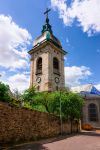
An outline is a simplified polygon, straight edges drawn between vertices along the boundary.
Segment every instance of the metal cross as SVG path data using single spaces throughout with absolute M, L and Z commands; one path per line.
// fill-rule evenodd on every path
M 44 16 L 45 14 L 48 18 L 48 13 L 52 10 L 47 8 L 45 12 L 44 11 Z

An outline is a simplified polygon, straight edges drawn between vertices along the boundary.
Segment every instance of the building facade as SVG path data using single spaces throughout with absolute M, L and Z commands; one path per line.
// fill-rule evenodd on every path
M 83 111 L 82 124 L 86 124 L 85 123 L 89 124 L 93 127 L 96 128 L 100 128 L 100 96 L 96 96 L 90 95 L 89 96 L 85 96 L 84 98 L 84 102 L 85 102 L 83 107 Z
M 40 36 L 34 40 L 33 47 L 29 52 L 29 53 L 31 56 L 31 68 L 30 83 L 30 87 L 36 86 L 37 91 L 43 92 L 41 91 L 52 91 L 61 90 L 65 87 L 64 68 L 64 56 L 66 53 L 62 48 L 60 41 L 54 36 L 51 25 L 50 26 L 49 21 L 48 14 L 49 10 L 47 10 L 45 14 L 46 14 L 46 18 L 45 23 L 43 26 L 42 31 Z M 72 88 L 72 91 L 78 93 L 79 93 L 83 96 L 84 100 L 83 113 L 82 124 L 88 123 L 94 127 L 100 127 L 100 93 L 95 87 L 90 84 L 86 85 Z
M 60 41 L 53 35 L 53 33 L 51 25 L 49 24 L 48 11 L 47 11 L 45 23 L 43 26 L 42 32 L 40 36 L 35 40 L 34 39 L 33 47 L 29 52 L 29 53 L 31 56 L 31 70 L 30 83 L 30 87 L 35 86 L 38 92 L 39 91 L 53 91 L 61 89 L 65 87 L 64 72 L 64 56 L 66 53 L 62 48 Z
M 84 101 L 84 105 L 82 111 L 82 125 L 86 124 L 90 124 L 93 128 L 100 128 L 100 93 L 92 84 L 88 84 L 86 85 L 85 85 L 74 87 L 72 89 L 73 92 L 78 93 L 83 97 Z

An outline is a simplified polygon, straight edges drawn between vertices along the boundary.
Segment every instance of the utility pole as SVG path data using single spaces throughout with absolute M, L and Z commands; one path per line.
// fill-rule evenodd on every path
M 61 136 L 62 134 L 62 128 L 63 130 L 62 125 L 62 109 L 61 96 L 61 88 L 60 91 L 60 118 L 61 130 Z

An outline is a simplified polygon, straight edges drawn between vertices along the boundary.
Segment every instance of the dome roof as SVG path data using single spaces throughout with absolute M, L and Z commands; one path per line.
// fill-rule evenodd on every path
M 61 48 L 62 47 L 60 41 L 59 42 L 58 38 L 56 38 L 53 34 L 48 31 L 46 31 L 42 33 L 42 35 L 35 39 L 33 43 L 33 46 L 37 46 L 39 44 L 43 43 L 45 41 L 50 41 L 56 45 L 57 46 Z
M 60 41 L 53 35 L 52 27 L 49 23 L 48 12 L 51 11 L 47 9 L 46 13 L 47 15 L 46 16 L 45 25 L 44 23 L 41 33 L 42 31 L 42 35 L 40 36 L 36 39 L 35 40 L 33 43 L 33 45 L 34 47 L 39 45 L 45 41 L 49 41 L 56 45 L 57 47 L 62 48 Z

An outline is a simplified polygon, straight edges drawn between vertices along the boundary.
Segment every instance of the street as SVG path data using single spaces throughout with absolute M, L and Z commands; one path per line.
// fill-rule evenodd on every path
M 84 134 L 75 135 L 66 137 L 58 138 L 51 139 L 47 140 L 44 140 L 40 142 L 26 144 L 17 146 L 9 149 L 10 150 L 100 150 L 100 134 L 94 134 L 86 133 L 82 133 Z

